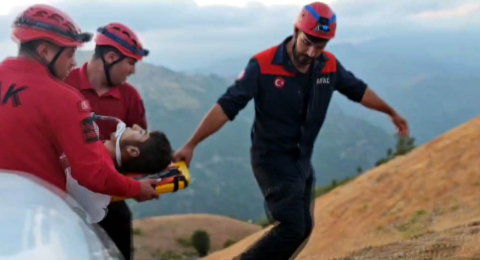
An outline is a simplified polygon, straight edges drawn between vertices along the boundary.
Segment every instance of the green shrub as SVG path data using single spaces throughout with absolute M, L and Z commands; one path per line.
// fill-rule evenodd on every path
M 209 235 L 206 231 L 202 230 L 198 230 L 193 233 L 191 240 L 192 245 L 197 251 L 200 257 L 206 256 L 207 255 L 209 250 L 210 250 L 210 239 Z

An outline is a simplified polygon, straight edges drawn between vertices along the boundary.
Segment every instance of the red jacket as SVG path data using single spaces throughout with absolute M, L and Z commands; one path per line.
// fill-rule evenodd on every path
M 10 58 L 3 61 L 0 66 L 0 169 L 21 171 L 33 174 L 55 185 L 65 191 L 66 177 L 60 158 L 63 153 L 67 156 L 73 176 L 83 186 L 95 192 L 116 196 L 136 197 L 140 190 L 140 183 L 118 173 L 112 163 L 107 150 L 99 139 L 98 134 L 98 128 L 90 116 L 91 109 L 87 101 L 73 88 L 51 76 L 45 66 L 35 61 L 23 58 Z
M 129 128 L 136 124 L 147 130 L 146 114 L 143 102 L 139 93 L 134 87 L 127 83 L 117 86 L 112 87 L 109 91 L 99 96 L 89 81 L 87 73 L 87 62 L 82 67 L 72 70 L 64 82 L 78 89 L 84 98 L 88 100 L 94 112 L 100 115 L 112 116 L 121 119 Z M 117 123 L 112 121 L 99 121 L 98 124 L 100 131 L 100 139 L 103 140 L 110 139 L 111 133 L 115 132 Z

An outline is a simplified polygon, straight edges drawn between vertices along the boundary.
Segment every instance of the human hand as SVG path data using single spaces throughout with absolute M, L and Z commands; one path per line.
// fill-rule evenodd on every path
M 143 179 L 145 180 L 140 180 L 141 186 L 140 192 L 139 193 L 134 199 L 139 202 L 141 202 L 153 199 L 157 199 L 159 196 L 156 192 L 155 188 L 158 182 L 158 180 L 154 179 Z
M 184 161 L 187 166 L 188 167 L 189 167 L 191 160 L 193 156 L 193 152 L 195 147 L 193 145 L 189 145 L 187 144 L 177 151 L 174 154 L 173 158 L 174 162 L 183 161 Z
M 395 126 L 398 132 L 399 136 L 403 137 L 407 137 L 409 134 L 409 127 L 407 122 L 406 119 L 399 115 L 399 114 L 396 113 L 390 117 L 391 120 Z

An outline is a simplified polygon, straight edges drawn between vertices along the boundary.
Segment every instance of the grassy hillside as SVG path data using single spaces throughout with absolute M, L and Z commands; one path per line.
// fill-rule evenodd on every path
M 203 214 L 193 214 L 189 215 L 178 215 L 143 219 L 134 221 L 134 238 L 135 260 L 165 259 L 167 255 L 174 256 L 193 256 L 197 255 L 195 249 L 191 246 L 189 241 L 193 233 L 197 230 L 203 230 L 207 232 L 210 238 L 210 249 L 213 251 L 221 249 L 230 243 L 238 241 L 251 234 L 260 230 L 259 226 L 252 224 L 225 217 Z
M 385 254 L 368 254 L 369 250 L 376 253 L 386 249 L 390 256 L 398 256 L 402 259 L 434 259 L 432 258 L 416 258 L 427 252 L 425 248 L 433 248 L 440 252 L 444 249 L 449 252 L 447 256 L 456 256 L 469 257 L 461 259 L 476 259 L 479 255 L 477 228 L 464 226 L 480 220 L 480 152 L 478 148 L 480 144 L 480 116 L 415 149 L 406 155 L 398 157 L 372 170 L 318 198 L 315 203 L 315 227 L 311 238 L 297 259 L 329 259 L 340 257 L 359 255 L 360 259 L 384 259 Z M 204 259 L 230 259 L 259 238 L 269 227 L 248 237 L 229 248 L 212 254 Z M 416 255 L 412 251 L 423 249 Z M 430 255 L 422 255 L 433 257 L 433 250 Z M 454 259 L 452 258 L 434 258 L 438 259 Z M 422 237 L 426 240 L 417 240 Z
M 410 259 L 414 260 L 433 259 L 464 260 L 469 260 L 480 259 L 480 247 L 478 243 L 480 240 L 480 221 L 474 221 L 466 224 L 453 227 L 445 230 L 428 232 L 424 234 L 416 236 L 410 239 L 378 246 L 368 246 L 351 253 L 344 257 L 334 259 L 336 260 L 367 259 L 375 259 L 380 260 L 396 258 L 397 259 Z

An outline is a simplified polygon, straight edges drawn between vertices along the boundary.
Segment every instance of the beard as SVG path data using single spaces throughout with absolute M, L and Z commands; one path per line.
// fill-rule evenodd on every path
M 292 55 L 295 61 L 302 66 L 310 65 L 313 60 L 313 58 L 311 58 L 306 55 L 299 54 L 296 48 L 296 44 L 294 44 L 292 54 L 294 55 Z

